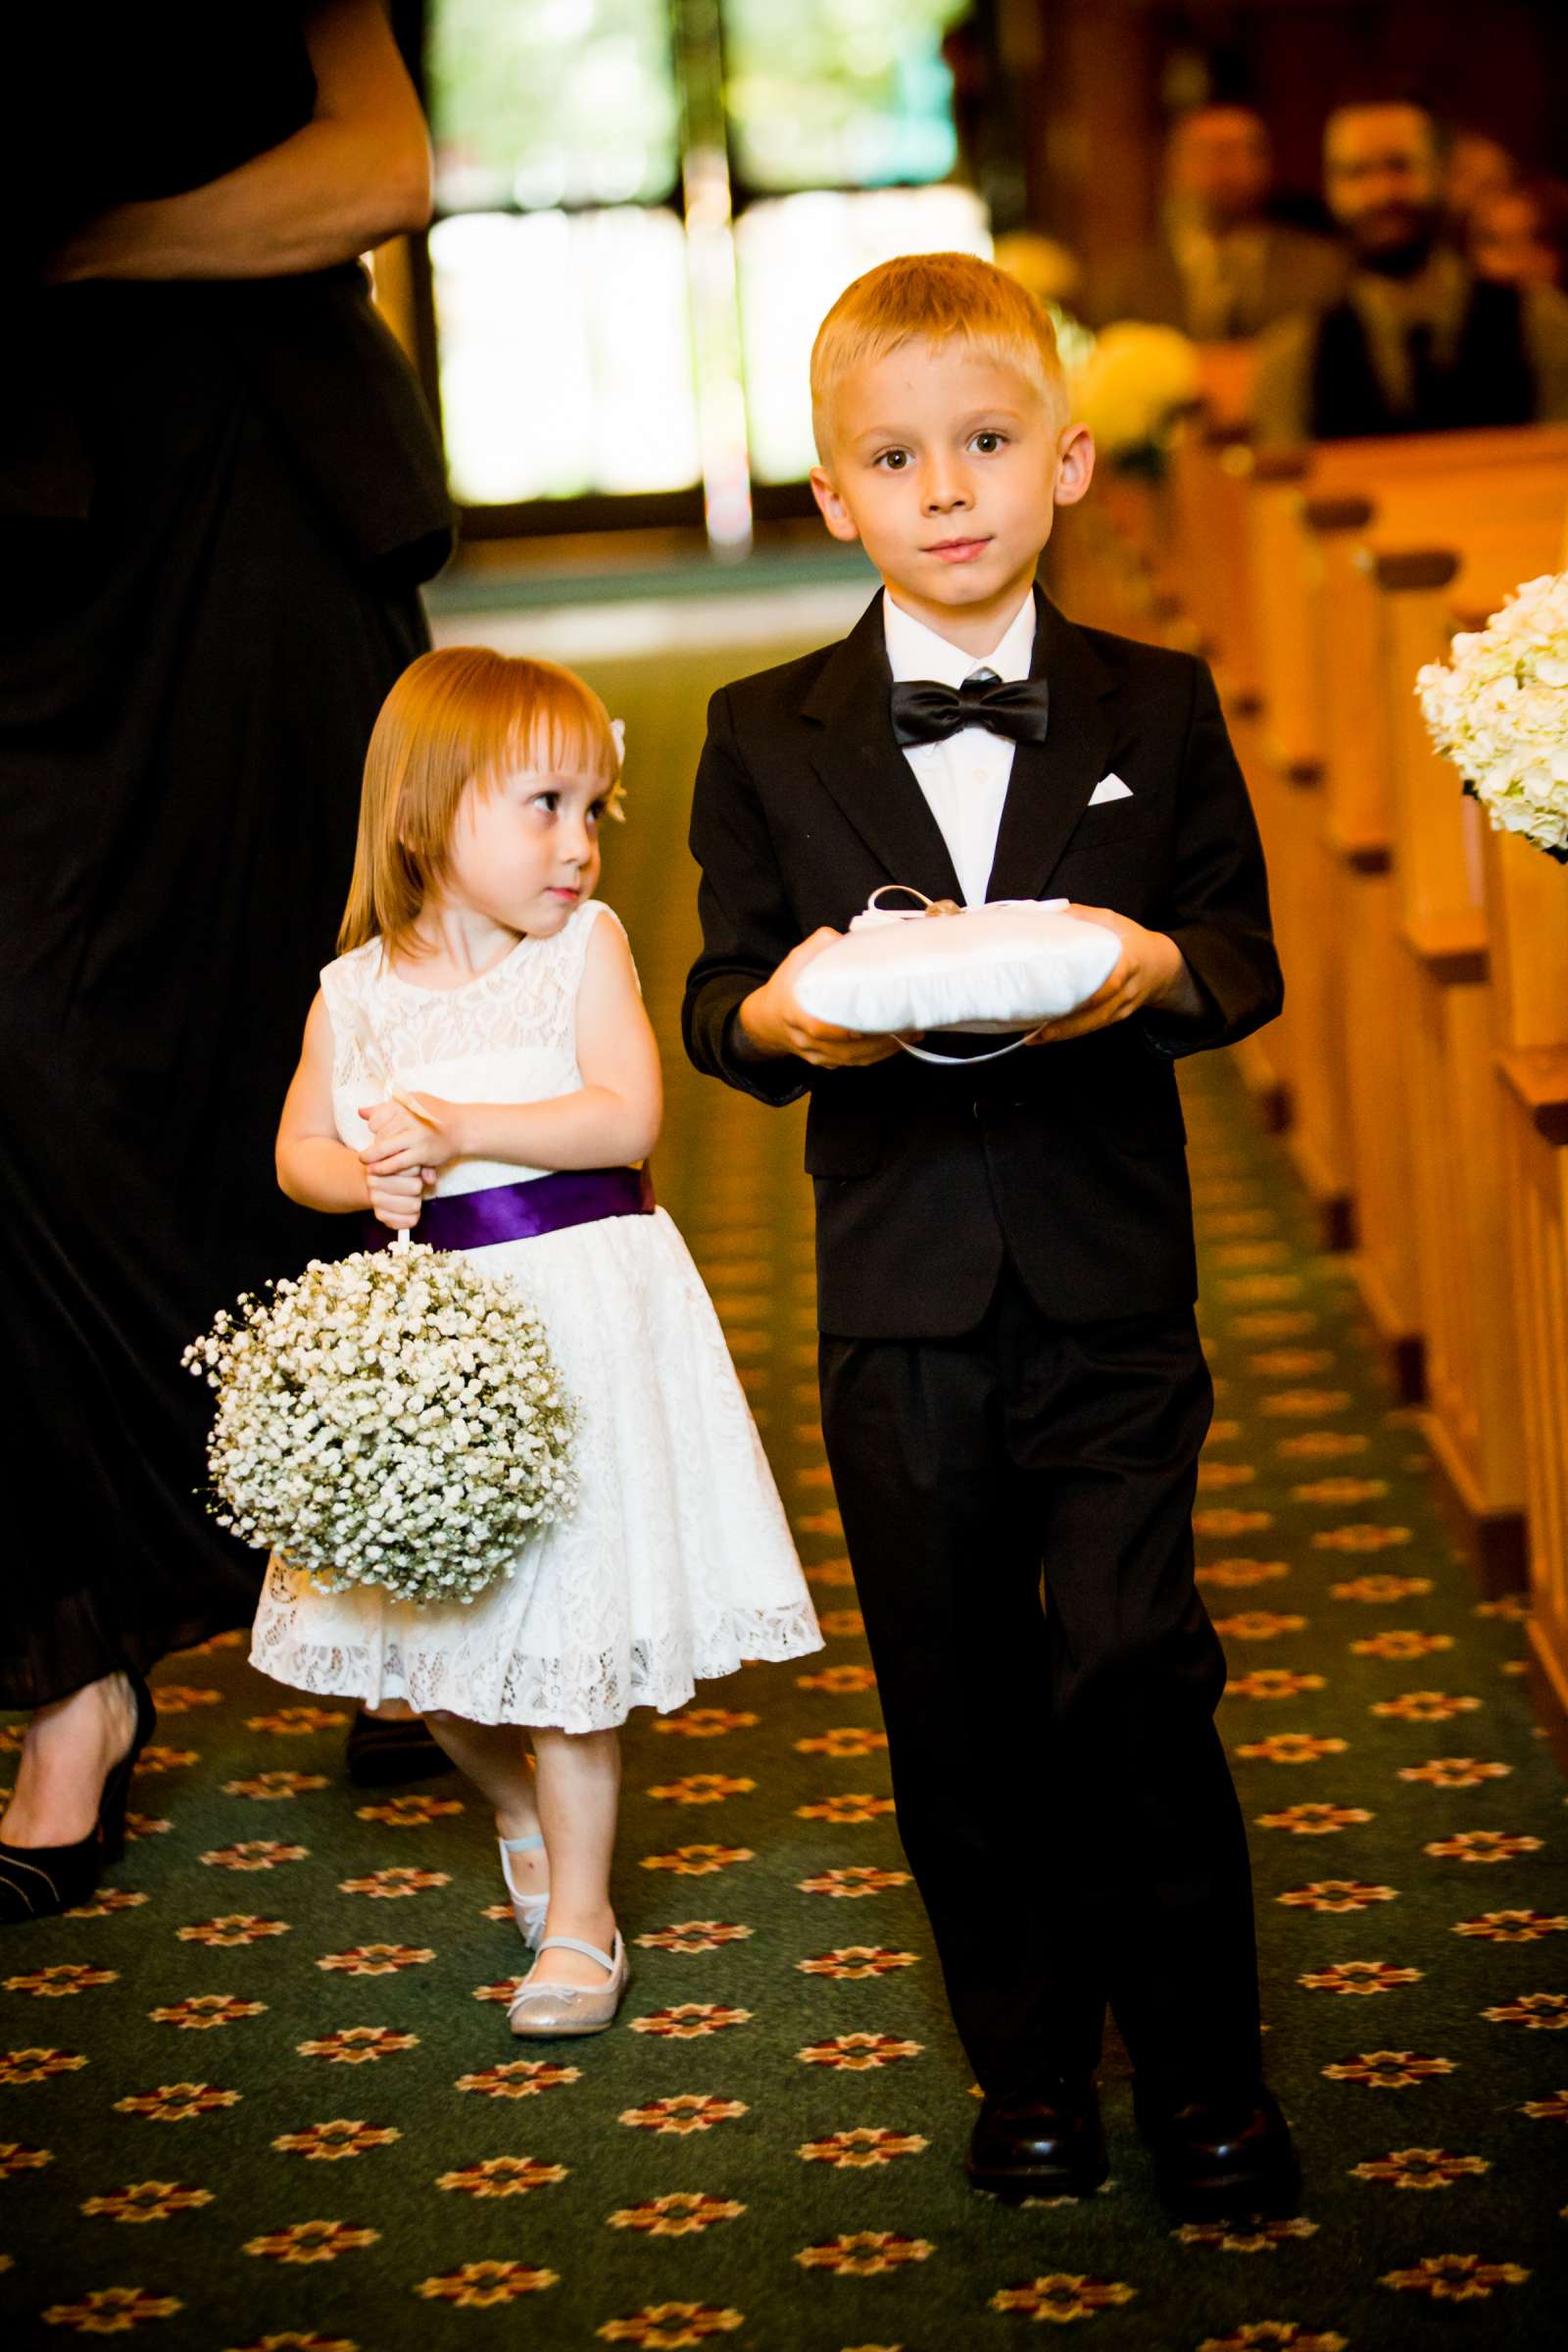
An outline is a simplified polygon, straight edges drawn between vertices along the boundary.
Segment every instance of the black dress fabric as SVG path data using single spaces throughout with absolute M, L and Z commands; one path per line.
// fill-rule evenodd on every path
M 319 966 L 330 956 L 350 868 L 365 745 L 384 692 L 428 640 L 416 590 L 451 546 L 439 455 L 412 377 L 352 265 L 294 279 L 19 286 L 21 332 L 0 423 L 0 1405 L 15 1466 L 0 1587 L 0 1704 L 27 1708 L 249 1618 L 263 1566 L 206 1516 L 201 1494 L 211 1396 L 180 1366 L 181 1349 L 233 1296 L 342 1243 L 338 1226 L 285 1202 L 272 1176 L 272 1135 Z M 104 13 L 105 46 L 60 61 L 91 173 L 38 182 L 30 215 L 38 252 L 105 203 L 195 186 L 285 138 L 309 117 L 315 92 L 298 11 L 243 4 L 223 12 L 220 58 L 209 7 Z

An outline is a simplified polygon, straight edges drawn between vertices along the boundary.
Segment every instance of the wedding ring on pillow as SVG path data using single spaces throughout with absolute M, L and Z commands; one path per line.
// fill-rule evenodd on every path
M 906 1044 L 906 1034 L 948 1030 L 1010 1037 L 998 1054 L 1015 1051 L 1042 1023 L 1066 1016 L 1095 994 L 1119 959 L 1121 942 L 1104 926 L 1068 914 L 1066 901 L 997 901 L 978 907 L 951 908 L 905 885 L 879 888 L 843 935 L 810 960 L 796 983 L 797 1000 L 808 1014 L 849 1031 L 895 1036 L 917 1058 L 949 1063 L 959 1059 Z M 880 903 L 890 890 L 919 903 L 893 908 Z M 940 909 L 943 918 L 933 923 L 925 918 Z

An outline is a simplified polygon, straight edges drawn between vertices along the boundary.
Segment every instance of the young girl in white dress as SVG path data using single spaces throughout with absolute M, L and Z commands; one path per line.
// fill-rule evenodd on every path
M 565 1387 L 579 1408 L 576 1508 L 534 1538 L 514 1579 L 495 1582 L 470 1604 L 400 1602 L 360 1587 L 328 1594 L 274 1558 L 256 1619 L 252 1662 L 285 1685 L 375 1704 L 404 1698 L 495 1807 L 504 1871 L 520 1932 L 538 1955 L 510 2011 L 515 2034 L 594 2033 L 612 2021 L 629 1974 L 609 1889 L 618 1789 L 617 1727 L 637 1704 L 670 1711 L 749 1658 L 797 1658 L 822 1645 L 782 1508 L 711 1304 L 676 1228 L 654 1204 L 643 1169 L 662 1118 L 659 1056 L 619 920 L 592 896 L 600 870 L 599 825 L 619 795 L 619 744 L 597 695 L 556 665 L 457 647 L 421 656 L 387 697 L 368 756 L 355 871 L 336 962 L 325 967 L 278 1131 L 277 1175 L 289 1197 L 319 1209 L 369 1212 L 379 1243 L 404 1229 L 514 1279 L 542 1315 Z

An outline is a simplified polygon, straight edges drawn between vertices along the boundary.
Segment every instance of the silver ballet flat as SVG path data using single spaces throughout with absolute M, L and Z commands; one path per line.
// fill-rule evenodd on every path
M 525 1852 L 542 1848 L 545 1842 L 542 1834 L 534 1834 L 525 1838 L 514 1839 L 498 1839 L 502 1870 L 516 1926 L 527 1947 L 537 1953 L 544 1934 L 550 1898 L 548 1887 L 538 1892 L 521 1892 L 514 1884 L 508 1859 L 509 1854 Z
M 596 1961 L 607 1973 L 608 1983 L 600 1989 L 554 1983 L 534 1984 L 531 1972 L 512 1998 L 508 2017 L 514 2035 L 549 2038 L 596 2034 L 612 2025 L 629 1984 L 630 1972 L 622 1936 L 617 1928 L 612 1954 L 572 1936 L 545 1936 L 537 1948 L 541 1954 L 554 1948 L 569 1949 Z

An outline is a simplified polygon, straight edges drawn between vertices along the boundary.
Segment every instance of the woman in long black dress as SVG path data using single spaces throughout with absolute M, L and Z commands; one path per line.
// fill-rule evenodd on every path
M 0 402 L 0 1410 L 13 1463 L 0 1592 L 0 1705 L 35 1709 L 0 1842 L 0 1920 L 40 1916 L 79 1900 L 117 1845 L 130 1765 L 152 1720 L 141 1674 L 163 1654 L 249 1618 L 258 1568 L 202 1511 L 205 1392 L 180 1369 L 181 1348 L 235 1293 L 303 1262 L 324 1236 L 272 1183 L 270 1135 L 350 866 L 364 746 L 387 686 L 427 641 L 416 590 L 449 551 L 449 510 L 432 434 L 410 370 L 371 309 L 358 254 L 428 218 L 428 151 L 420 110 L 377 1 L 169 0 L 153 11 L 27 12 L 28 79 L 50 118 L 18 195 L 30 243 L 10 308 L 18 335 Z

